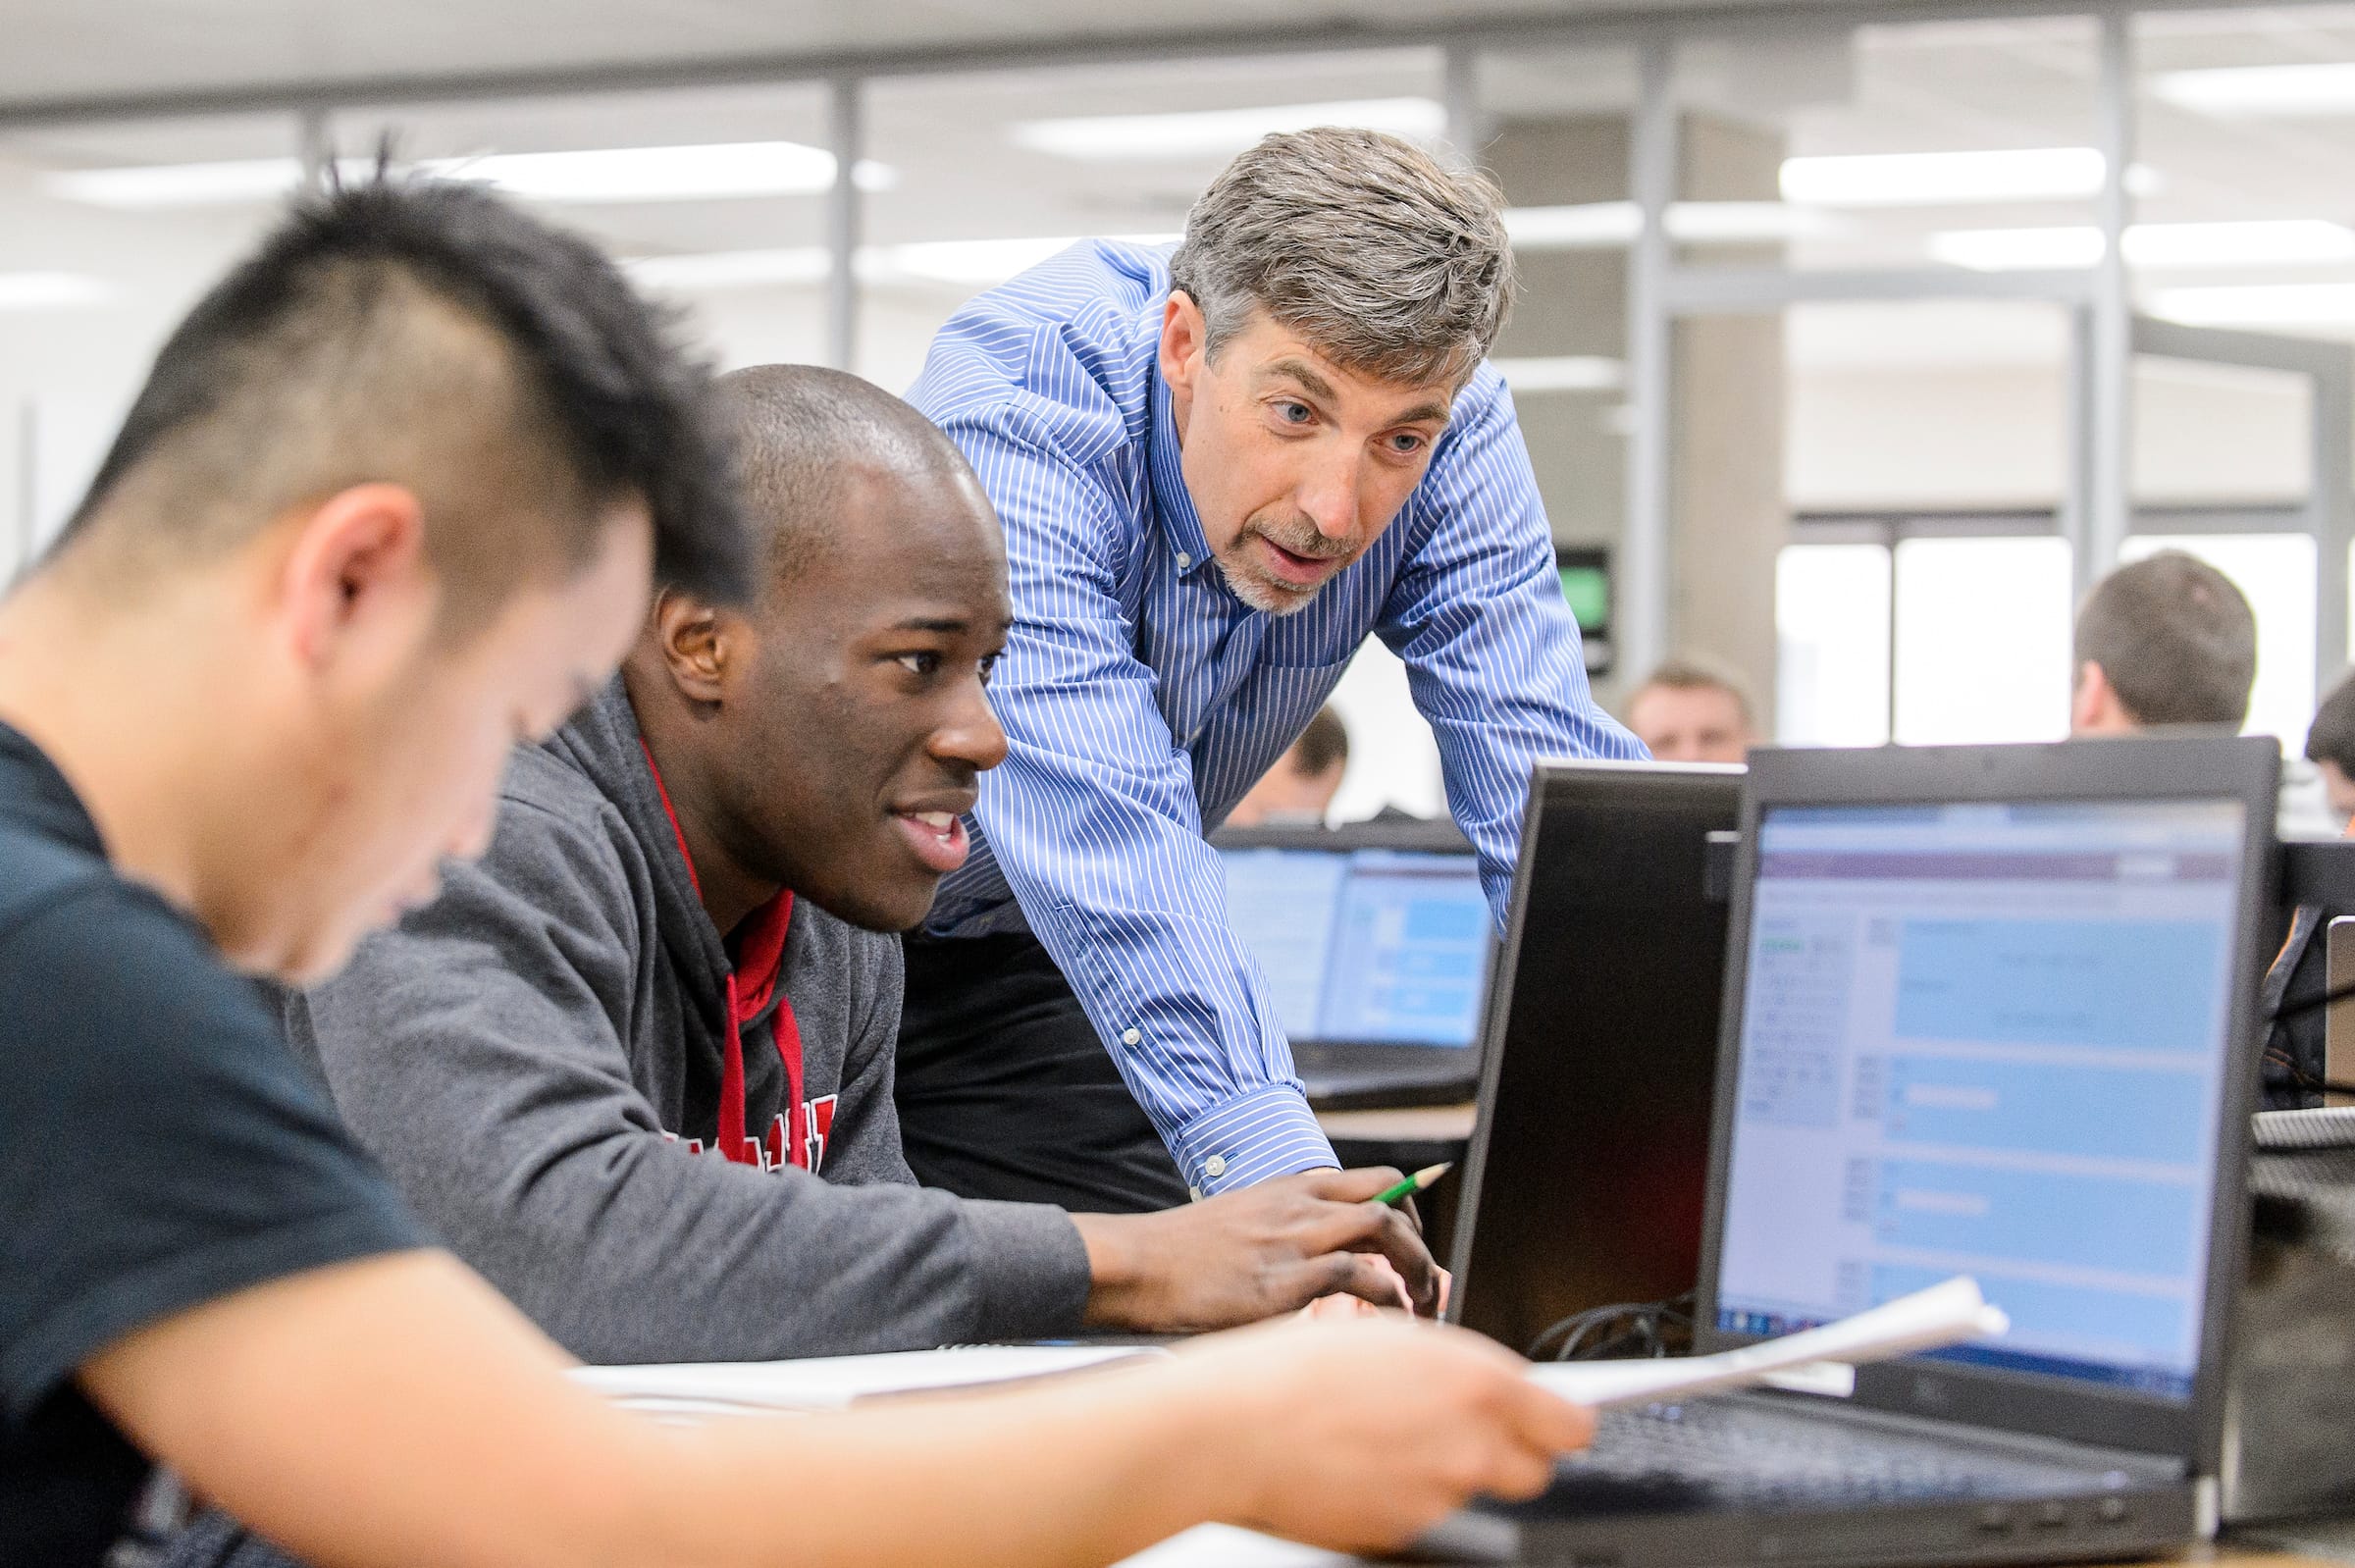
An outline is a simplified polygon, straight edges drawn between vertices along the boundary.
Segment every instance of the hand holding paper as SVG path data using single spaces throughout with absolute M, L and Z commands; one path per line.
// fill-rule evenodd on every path
M 2006 1333 L 2010 1323 L 2004 1313 L 1986 1302 L 1973 1279 L 1961 1277 L 1825 1326 L 1711 1355 L 1670 1359 L 1539 1364 L 1530 1373 L 1544 1386 L 1570 1401 L 1594 1408 L 1651 1403 L 1668 1397 L 1686 1397 L 1759 1384 L 1779 1374 L 1833 1365 L 1842 1369 Z

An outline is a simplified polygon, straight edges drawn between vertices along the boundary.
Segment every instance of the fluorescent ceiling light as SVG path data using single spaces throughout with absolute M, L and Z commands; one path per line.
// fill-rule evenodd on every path
M 1501 373 L 1509 388 L 1517 393 L 1618 391 L 1625 385 L 1625 368 L 1622 360 L 1600 356 L 1493 357 L 1490 362 Z
M 822 245 L 643 257 L 622 263 L 634 280 L 647 287 L 693 291 L 770 287 L 810 286 L 826 280 L 830 270 L 830 256 Z
M 43 185 L 54 194 L 90 205 L 136 210 L 192 207 L 276 201 L 294 191 L 301 179 L 301 164 L 293 157 L 54 172 L 43 176 Z
M 1231 155 L 1251 146 L 1266 135 L 1332 124 L 1376 130 L 1418 140 L 1434 139 L 1443 132 L 1447 114 L 1439 102 L 1424 97 L 1398 97 L 1196 111 L 1048 119 L 1019 123 L 1010 131 L 1011 140 L 1027 149 L 1066 159 L 1088 162 L 1173 160 Z
M 1982 272 L 2077 269 L 2093 267 L 2101 260 L 2105 249 L 2103 231 L 2097 226 L 2059 227 L 1952 231 L 1931 235 L 1926 250 L 1935 261 Z
M 99 303 L 109 297 L 112 291 L 99 280 L 79 275 L 55 272 L 0 273 L 0 310 L 37 310 L 84 306 Z
M 425 173 L 494 185 L 517 195 L 551 202 L 603 203 L 729 198 L 814 193 L 832 186 L 835 159 L 825 150 L 790 141 L 759 142 L 514 154 L 430 160 L 414 166 Z M 298 159 L 278 158 L 54 172 L 43 182 L 57 195 L 93 205 L 137 210 L 246 204 L 280 200 L 296 190 L 302 176 Z M 896 176 L 888 167 L 863 159 L 853 177 L 863 190 L 888 189 Z M 374 167 L 372 160 L 342 160 L 339 169 L 346 180 L 365 179 Z
M 1555 206 L 1508 208 L 1501 214 L 1507 235 L 1516 247 L 1534 249 L 1616 248 L 1632 243 L 1642 230 L 1642 209 L 1633 201 L 1618 201 Z
M 2153 314 L 2188 324 L 2224 326 L 2318 325 L 2355 324 L 2355 284 L 2322 284 L 2181 287 L 2158 291 L 2149 302 Z
M 1767 201 L 1674 202 L 1667 210 L 1664 224 L 1671 237 L 1687 243 L 1772 242 L 1822 232 L 1834 222 L 1824 214 L 1787 203 Z M 1542 250 L 1617 248 L 1632 243 L 1642 230 L 1641 209 L 1632 200 L 1556 206 L 1507 208 L 1502 216 L 1508 235 L 1518 249 Z
M 789 141 L 755 142 L 492 155 L 469 159 L 435 160 L 422 166 L 431 173 L 493 184 L 515 195 L 553 202 L 623 202 L 707 199 L 815 193 L 832 187 L 836 161 L 831 151 Z M 890 188 L 895 172 L 864 159 L 854 169 L 854 182 L 864 190 Z
M 2128 263 L 2149 269 L 2321 264 L 2355 261 L 2355 229 L 2320 220 L 2256 221 L 2132 225 L 2124 234 L 2123 250 Z M 1927 246 L 1934 259 L 1974 270 L 1991 271 L 2085 268 L 2099 263 L 2103 252 L 2102 231 L 2092 226 L 1945 232 L 1931 236 Z
M 2161 73 L 2149 79 L 2153 95 L 2178 107 L 2217 115 L 2282 116 L 2355 113 L 2355 63 L 2301 63 L 2270 66 L 2199 69 Z
M 926 241 L 860 247 L 854 269 L 862 281 L 880 284 L 911 282 L 979 287 L 1001 284 L 1077 242 L 1077 236 L 1026 236 L 985 239 Z M 688 291 L 719 291 L 741 288 L 812 286 L 827 279 L 831 255 L 822 245 L 644 257 L 623 263 L 635 280 L 650 287 Z M 1147 245 L 1173 242 L 1177 235 L 1150 234 L 1104 236 L 1119 241 Z
M 1917 206 L 2087 198 L 2101 191 L 2107 163 L 2099 149 L 2078 147 L 2033 149 L 1800 157 L 1784 160 L 1780 176 L 1781 193 L 1791 202 L 1833 207 Z M 2137 165 L 2129 173 L 2128 186 L 2140 192 L 2156 187 L 2156 176 Z

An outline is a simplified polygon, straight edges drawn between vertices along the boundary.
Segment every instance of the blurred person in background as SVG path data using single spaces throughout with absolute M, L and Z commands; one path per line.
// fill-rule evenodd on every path
M 1005 524 L 1016 620 L 990 691 L 1011 747 L 963 822 L 971 850 L 909 943 L 897 1094 L 907 1154 L 920 1180 L 970 1196 L 1041 1200 L 1086 1210 L 1155 1208 L 1335 1162 L 1299 1083 L 1265 982 L 1229 924 L 1221 862 L 1204 838 L 1304 730 L 1370 634 L 1403 659 L 1416 706 L 1435 728 L 1454 818 L 1479 851 L 1486 890 L 1501 928 L 1532 760 L 1541 756 L 1636 758 L 1641 747 L 1594 703 L 1526 444 L 1501 375 L 1486 362 L 1514 291 L 1513 259 L 1495 184 L 1381 132 L 1326 128 L 1268 136 L 1211 182 L 1175 248 L 1087 240 L 965 305 L 942 328 L 909 398 L 965 449 Z
M 1758 743 L 1753 700 L 1741 678 L 1728 669 L 1699 657 L 1686 656 L 1669 659 L 1652 671 L 1628 699 L 1623 709 L 1625 723 L 1657 761 L 1742 763 L 1750 748 Z
M 2256 669 L 2256 625 L 2246 598 L 2222 572 L 2184 551 L 2170 549 L 2115 569 L 2087 595 L 2074 625 L 2070 733 L 2074 736 L 2126 735 L 2155 728 L 2209 727 L 2237 732 L 2246 721 Z
M 2310 728 L 2303 753 L 2319 772 L 2331 817 L 2342 832 L 2355 816 L 2355 675 L 2350 675 L 2334 687 L 2318 708 Z
M 1334 801 L 1344 780 L 1348 764 L 1349 739 L 1346 726 L 1331 705 L 1321 707 L 1300 736 L 1229 813 L 1225 824 L 1236 827 L 1325 825 Z

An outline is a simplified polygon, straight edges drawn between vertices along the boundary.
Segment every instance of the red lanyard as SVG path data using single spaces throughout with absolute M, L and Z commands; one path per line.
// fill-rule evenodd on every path
M 733 967 L 725 978 L 726 1021 L 722 1076 L 715 1141 L 718 1150 L 731 1162 L 768 1168 L 789 1165 L 811 1170 L 811 1151 L 802 1126 L 804 1046 L 790 998 L 777 993 L 784 947 L 790 926 L 794 900 L 791 890 L 783 890 L 749 918 Z M 762 1140 L 747 1136 L 745 1075 L 742 1041 L 742 1026 L 759 1013 L 776 996 L 773 1035 L 787 1082 L 786 1112 L 774 1121 Z M 700 896 L 700 878 L 657 765 L 641 738 L 641 745 L 693 885 Z

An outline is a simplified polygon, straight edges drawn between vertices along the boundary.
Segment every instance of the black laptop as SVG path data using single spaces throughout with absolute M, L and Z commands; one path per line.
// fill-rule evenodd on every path
M 2006 1337 L 1861 1370 L 1848 1401 L 1759 1391 L 1606 1415 L 1592 1452 L 1571 1459 L 1540 1501 L 1493 1512 L 1514 1522 L 1519 1561 L 1617 1565 L 1966 1563 L 2133 1556 L 2174 1546 L 2214 1530 L 2228 1306 L 2243 1253 L 2245 1129 L 2255 1076 L 2253 934 L 2270 869 L 2278 753 L 2267 740 L 2165 739 L 2032 747 L 1753 753 L 1737 867 L 1698 1316 L 1699 1349 L 1719 1349 L 1824 1322 L 1961 1273 L 1973 1276 L 2014 1326 Z
M 1524 823 L 1514 901 L 1489 1019 L 1477 1119 L 1467 1154 L 1453 1259 L 1452 1319 L 1525 1354 L 1549 1327 L 1609 1304 L 1660 1302 L 1690 1292 L 1697 1281 L 1708 1161 L 1711 1096 L 1718 1055 L 1730 883 L 1711 853 L 1711 834 L 1729 839 L 1738 826 L 1743 768 L 1701 764 L 1548 760 L 1535 768 Z
M 1478 1043 L 1495 929 L 1472 846 L 1454 825 L 1407 819 L 1320 828 L 1221 829 L 1211 840 L 1225 863 L 1230 923 L 1260 967 L 1310 1100 L 1321 1107 L 1432 1104 L 1469 1099 L 1478 1078 Z

